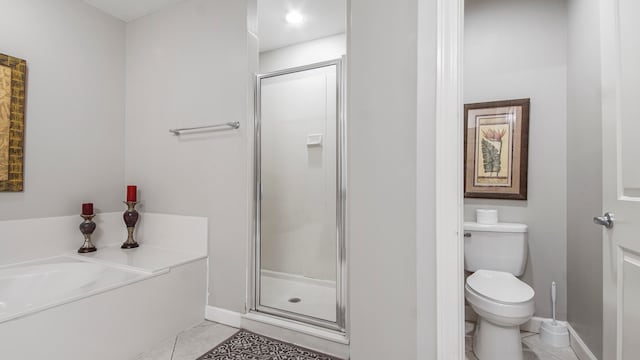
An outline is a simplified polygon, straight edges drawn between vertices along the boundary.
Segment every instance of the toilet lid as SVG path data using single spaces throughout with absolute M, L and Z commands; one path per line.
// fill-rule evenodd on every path
M 516 278 L 514 275 L 504 272 L 484 270 L 479 270 L 467 278 L 467 285 L 474 291 L 483 296 L 496 301 L 504 303 L 521 303 L 526 302 L 532 299 L 534 295 L 534 291 L 530 286 Z

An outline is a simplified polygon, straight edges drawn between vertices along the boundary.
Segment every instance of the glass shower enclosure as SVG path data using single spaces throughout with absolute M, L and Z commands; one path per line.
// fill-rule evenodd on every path
M 345 164 L 346 134 L 343 100 L 343 59 L 339 59 L 257 76 L 256 83 L 255 152 L 255 228 L 253 246 L 252 310 L 258 312 L 343 332 L 346 326 L 346 263 L 345 240 L 346 170 Z

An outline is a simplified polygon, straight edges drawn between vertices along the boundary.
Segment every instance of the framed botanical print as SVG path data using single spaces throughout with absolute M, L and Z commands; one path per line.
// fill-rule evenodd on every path
M 470 104 L 465 105 L 464 114 L 464 134 L 465 174 L 464 189 L 466 198 L 510 199 L 515 200 L 527 200 L 528 140 L 530 99 L 520 99 Z
M 24 131 L 26 70 L 26 61 L 0 53 L 0 191 L 11 192 L 18 192 L 23 191 Z

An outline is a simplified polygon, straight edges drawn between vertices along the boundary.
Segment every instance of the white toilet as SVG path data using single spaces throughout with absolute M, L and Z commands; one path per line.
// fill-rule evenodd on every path
M 466 221 L 464 225 L 465 237 L 465 270 L 474 273 L 467 278 L 465 286 L 465 298 L 478 315 L 473 345 L 473 351 L 479 360 L 523 360 L 523 355 L 519 327 L 534 315 L 534 290 L 515 276 L 522 276 L 525 269 L 527 256 L 527 226 L 523 224 L 501 223 L 486 225 Z

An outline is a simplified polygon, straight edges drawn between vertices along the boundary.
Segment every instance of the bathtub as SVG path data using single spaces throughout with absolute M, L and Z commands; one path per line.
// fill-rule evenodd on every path
M 70 302 L 105 291 L 118 286 L 123 286 L 145 277 L 146 273 L 120 269 L 102 264 L 86 262 L 67 257 L 60 257 L 47 260 L 0 268 L 0 323 Z
M 206 255 L 188 254 L 149 246 L 123 251 L 117 245 L 100 249 L 97 253 L 86 255 L 69 255 L 0 267 L 0 359 L 25 360 L 37 359 L 58 360 L 131 360 L 163 340 L 204 320 L 207 262 Z

